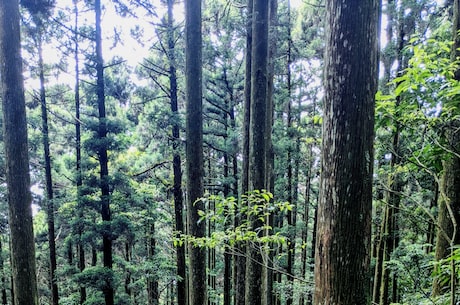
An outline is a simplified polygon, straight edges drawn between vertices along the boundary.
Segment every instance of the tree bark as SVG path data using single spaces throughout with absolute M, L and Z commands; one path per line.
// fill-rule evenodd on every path
M 108 165 L 107 130 L 107 123 L 105 102 L 104 71 L 102 49 L 101 13 L 101 0 L 95 0 L 95 6 L 96 46 L 96 64 L 97 82 L 96 87 L 99 117 L 98 136 L 99 141 L 97 154 L 98 154 L 100 169 L 101 208 L 101 214 L 104 225 L 103 236 L 103 264 L 105 268 L 112 270 L 113 261 L 112 246 L 112 240 L 110 226 L 111 221 L 110 200 L 110 191 Z M 107 281 L 107 285 L 103 289 L 106 305 L 114 305 L 114 289 L 112 286 L 111 281 Z
M 250 142 L 250 127 L 251 105 L 251 85 L 252 45 L 252 27 L 253 5 L 253 0 L 247 0 L 246 42 L 245 59 L 245 74 L 244 95 L 243 116 L 244 114 L 243 125 L 242 156 L 241 191 L 242 194 L 246 194 L 249 190 L 249 176 Z M 245 305 L 246 267 L 246 259 L 245 254 L 247 250 L 246 245 L 240 242 L 236 244 L 235 267 L 235 297 L 234 301 L 235 305 Z M 235 223 L 235 228 L 241 225 L 243 216 L 236 212 Z
M 181 234 L 185 234 L 183 215 L 182 173 L 180 150 L 181 143 L 180 134 L 180 128 L 178 120 L 179 113 L 178 108 L 177 82 L 176 63 L 173 8 L 174 8 L 174 0 L 168 0 L 167 5 L 168 18 L 167 21 L 167 36 L 169 67 L 169 86 L 171 111 L 175 119 L 172 127 L 173 147 L 173 189 L 174 203 L 175 223 L 176 237 L 180 238 Z M 177 274 L 178 278 L 177 283 L 177 295 L 178 305 L 187 305 L 186 276 L 186 268 L 185 245 L 178 245 L 176 248 L 176 254 Z
M 38 305 L 38 297 L 35 258 L 34 236 L 32 218 L 30 183 L 28 146 L 24 86 L 22 71 L 22 65 L 20 37 L 20 22 L 19 5 L 17 0 L 5 0 L 0 2 L 0 70 L 3 112 L 3 137 L 6 161 L 6 175 L 9 210 L 9 222 L 11 241 L 12 272 L 14 292 L 14 304 Z
M 278 6 L 278 0 L 269 0 L 268 27 L 268 39 L 267 78 L 267 89 L 265 134 L 264 138 L 265 142 L 265 189 L 273 194 L 275 189 L 275 178 L 274 174 L 275 160 L 274 152 L 272 142 L 272 134 L 274 119 L 274 85 L 275 63 L 277 48 Z M 262 301 L 264 305 L 269 305 L 276 304 L 279 298 L 279 294 L 273 293 L 274 281 L 276 274 L 273 270 L 273 262 L 275 254 L 274 247 L 276 246 L 270 243 L 268 253 L 264 253 L 267 266 L 262 269 L 263 273 L 263 280 L 264 298 Z M 269 227 L 273 228 L 275 215 L 271 212 L 266 220 Z M 272 234 L 272 229 L 266 229 L 264 233 L 267 236 Z
M 200 221 L 199 210 L 205 210 L 204 203 L 201 199 L 203 195 L 203 178 L 204 174 L 203 151 L 202 85 L 202 65 L 201 0 L 186 0 L 185 5 L 186 27 L 186 96 L 187 104 L 186 127 L 186 164 L 187 186 L 188 235 L 199 238 L 206 236 L 206 221 Z M 206 270 L 206 249 L 189 242 L 189 264 L 190 268 L 189 277 L 190 289 L 189 294 L 190 298 L 189 305 L 203 305 L 207 303 Z
M 252 45 L 251 84 L 250 137 L 249 182 L 250 190 L 262 190 L 266 188 L 266 123 L 268 112 L 267 106 L 268 66 L 268 15 L 269 17 L 268 1 L 258 0 L 254 0 L 253 4 Z M 248 246 L 247 253 L 248 257 L 246 265 L 246 281 L 245 304 L 258 305 L 262 304 L 263 295 L 262 278 L 262 259 L 261 244 L 256 242 Z M 252 230 L 263 227 L 263 223 L 259 218 L 251 219 L 252 225 Z
M 361 1 L 346 0 L 342 1 L 328 0 L 326 4 L 326 20 L 325 87 L 320 193 L 315 264 L 315 292 L 314 303 L 318 305 L 347 304 L 371 304 L 369 273 L 371 226 L 374 120 L 374 96 L 377 89 L 378 65 L 378 44 L 377 35 L 379 4 L 377 0 Z
M 40 96 L 39 96 L 41 107 L 42 129 L 42 139 L 44 151 L 45 171 L 46 204 L 47 210 L 48 238 L 50 266 L 50 283 L 52 302 L 53 305 L 59 305 L 59 294 L 56 276 L 57 263 L 56 258 L 55 228 L 54 219 L 55 208 L 54 207 L 54 198 L 51 165 L 49 133 L 47 107 L 43 55 L 41 33 L 38 33 L 37 41 L 38 47 L 38 63 L 40 86 Z

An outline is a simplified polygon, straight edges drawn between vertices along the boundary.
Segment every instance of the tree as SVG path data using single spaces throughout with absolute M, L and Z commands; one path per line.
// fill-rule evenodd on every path
M 95 39 L 96 47 L 96 83 L 97 102 L 99 117 L 99 122 L 97 135 L 99 140 L 97 152 L 99 161 L 100 171 L 100 177 L 101 203 L 101 214 L 105 227 L 103 230 L 103 266 L 111 271 L 113 263 L 112 244 L 112 239 L 110 227 L 111 216 L 110 207 L 110 191 L 108 165 L 107 136 L 107 124 L 105 98 L 104 71 L 104 66 L 102 50 L 101 12 L 101 0 L 96 0 L 94 4 L 95 14 L 95 18 L 96 35 Z M 107 282 L 103 289 L 106 305 L 114 305 L 114 290 L 111 279 L 106 279 Z
M 315 304 L 370 304 L 369 261 L 371 230 L 374 110 L 374 97 L 377 87 L 377 44 L 377 25 L 379 6 L 378 1 L 336 1 L 328 0 L 326 4 L 326 20 L 325 83 L 321 177 L 315 264 Z
M 174 0 L 167 0 L 167 37 L 169 68 L 169 94 L 171 110 L 175 117 L 172 126 L 172 133 L 173 141 L 172 145 L 173 153 L 173 186 L 174 200 L 175 222 L 175 228 L 178 235 L 185 233 L 185 228 L 183 218 L 183 207 L 182 182 L 182 174 L 180 150 L 180 130 L 179 119 L 177 86 L 176 59 L 173 11 Z M 179 305 L 187 305 L 186 284 L 186 264 L 185 247 L 182 245 L 177 245 L 177 274 L 179 278 L 177 286 L 177 297 Z
M 242 131 L 243 135 L 242 144 L 242 160 L 241 187 L 242 194 L 249 192 L 249 170 L 250 148 L 250 130 L 251 96 L 251 80 L 252 50 L 252 27 L 253 5 L 253 0 L 247 0 L 246 33 L 245 66 L 244 100 L 243 105 L 243 124 Z M 238 254 L 235 257 L 235 281 L 234 285 L 235 289 L 235 305 L 245 305 L 246 269 L 246 258 L 239 253 L 246 253 L 246 246 L 241 242 L 236 245 Z M 235 225 L 236 227 L 240 225 L 242 221 L 241 216 L 237 215 L 235 218 Z
M 78 29 L 79 25 L 79 17 L 78 0 L 73 0 L 75 17 L 74 22 L 74 49 L 75 71 L 74 101 L 75 105 L 75 164 L 76 178 L 77 206 L 78 222 L 77 226 L 78 242 L 77 246 L 78 252 L 78 263 L 79 271 L 83 272 L 85 268 L 85 249 L 82 239 L 84 228 L 84 217 L 82 189 L 83 184 L 82 171 L 82 149 L 81 145 L 82 141 L 81 136 L 81 119 L 80 110 L 81 106 L 80 93 L 80 71 L 79 52 L 80 50 Z M 87 295 L 86 292 L 86 288 L 84 285 L 80 285 L 80 305 L 83 305 L 86 300 Z
M 59 292 L 56 277 L 57 262 L 56 259 L 55 227 L 54 214 L 55 214 L 53 185 L 52 172 L 51 173 L 52 168 L 50 152 L 50 144 L 48 122 L 45 82 L 44 70 L 43 53 L 41 37 L 38 37 L 39 74 L 40 82 L 40 98 L 42 122 L 43 141 L 45 165 L 46 192 L 47 196 L 46 200 L 48 223 L 48 239 L 50 251 L 49 258 L 50 256 L 50 279 L 53 305 L 59 305 Z
M 251 82 L 250 120 L 249 143 L 249 191 L 266 189 L 266 162 L 267 158 L 266 127 L 266 122 L 268 114 L 267 90 L 268 82 L 268 39 L 269 17 L 269 2 L 260 0 L 254 0 L 253 4 L 252 23 Z M 247 253 L 248 257 L 246 263 L 246 279 L 245 304 L 260 305 L 263 299 L 262 274 L 263 274 L 261 244 L 254 243 L 248 246 Z M 263 221 L 260 218 L 252 219 L 252 229 L 262 234 Z
M 436 240 L 436 245 L 435 258 L 437 262 L 453 254 L 454 247 L 460 244 L 460 234 L 458 230 L 460 221 L 460 158 L 458 154 L 460 147 L 460 133 L 458 132 L 459 122 L 454 119 L 446 124 L 446 141 L 450 152 L 450 156 L 444 160 L 443 165 L 444 170 L 441 185 L 441 194 L 439 202 L 438 229 Z M 460 55 L 460 38 L 459 34 L 460 26 L 460 0 L 453 0 L 453 14 L 452 37 L 453 43 L 451 51 L 451 60 L 455 67 L 453 77 L 456 81 L 460 81 L 460 67 L 458 62 Z M 451 277 L 450 281 L 451 299 L 451 304 L 455 304 L 456 279 L 455 278 L 455 264 L 452 263 Z M 433 287 L 433 294 L 437 296 L 441 294 L 446 285 L 441 283 L 438 278 L 434 280 Z
M 187 0 L 185 4 L 186 26 L 186 75 L 186 98 L 187 102 L 186 123 L 186 166 L 187 190 L 188 235 L 199 238 L 206 236 L 206 221 L 200 221 L 199 210 L 204 211 L 204 204 L 202 200 L 204 190 L 203 185 L 203 177 L 204 173 L 203 160 L 203 141 L 202 86 L 202 59 L 201 10 L 201 0 Z M 199 305 L 207 303 L 206 270 L 206 248 L 189 243 L 189 260 L 190 264 L 189 277 L 189 288 L 189 305 Z
M 6 160 L 6 175 L 9 209 L 9 221 L 11 241 L 12 272 L 15 304 L 25 304 L 38 305 L 38 296 L 35 263 L 34 232 L 33 234 L 30 184 L 27 128 L 23 79 L 22 74 L 22 62 L 20 48 L 20 23 L 19 6 L 17 0 L 5 0 L 0 3 L 0 73 L 2 89 L 3 121 L 3 131 Z

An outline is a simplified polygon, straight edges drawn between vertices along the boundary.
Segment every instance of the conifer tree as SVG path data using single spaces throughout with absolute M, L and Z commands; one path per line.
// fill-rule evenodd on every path
M 0 72 L 2 96 L 3 126 L 3 137 L 6 159 L 6 175 L 9 210 L 9 221 L 11 241 L 12 274 L 14 297 L 14 304 L 38 305 L 38 296 L 36 271 L 34 237 L 32 219 L 28 146 L 24 90 L 24 82 L 22 74 L 22 61 L 20 49 L 21 45 L 19 4 L 17 0 L 5 0 L 0 2 Z

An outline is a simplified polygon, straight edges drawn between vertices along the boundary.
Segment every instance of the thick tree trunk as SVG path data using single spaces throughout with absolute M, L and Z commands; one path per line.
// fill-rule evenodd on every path
M 267 106 L 268 66 L 268 15 L 269 17 L 268 1 L 262 0 L 254 0 L 253 6 L 252 45 L 251 88 L 250 143 L 249 176 L 249 180 L 250 190 L 262 190 L 266 188 L 266 123 L 268 112 Z M 263 297 L 263 286 L 262 276 L 263 274 L 261 244 L 256 242 L 248 246 L 247 253 L 248 257 L 246 265 L 246 280 L 245 303 L 253 305 L 261 305 Z M 253 230 L 263 227 L 263 223 L 259 218 L 251 219 Z
M 0 4 L 0 70 L 3 112 L 3 137 L 6 162 L 6 176 L 9 210 L 9 224 L 11 239 L 12 272 L 14 292 L 14 304 L 38 305 L 38 297 L 35 258 L 35 251 L 31 204 L 29 165 L 27 130 L 22 63 L 20 48 L 20 22 L 19 5 L 17 0 L 2 0 Z
M 377 89 L 378 65 L 378 36 L 377 29 L 379 6 L 378 0 L 360 1 L 346 0 L 342 1 L 328 0 L 326 4 L 326 13 L 325 90 L 321 170 L 321 178 L 315 265 L 315 294 L 314 301 L 316 305 L 345 304 L 369 304 L 371 300 L 369 271 L 371 227 L 374 118 L 374 96 Z
M 202 107 L 202 49 L 201 18 L 201 0 L 186 0 L 185 4 L 186 26 L 186 95 L 187 105 L 186 128 L 186 164 L 187 186 L 187 203 L 189 235 L 200 238 L 206 236 L 206 221 L 199 221 L 198 210 L 204 210 L 204 203 L 201 199 L 203 195 L 203 178 L 204 174 L 203 151 L 203 130 Z M 189 294 L 190 298 L 189 305 L 203 305 L 207 303 L 206 270 L 206 250 L 203 246 L 201 248 L 190 243 L 189 246 L 189 264 L 190 268 L 189 277 L 190 289 Z
M 57 262 L 56 261 L 56 251 L 55 234 L 54 215 L 55 211 L 54 206 L 54 197 L 52 180 L 51 163 L 50 149 L 48 125 L 48 119 L 45 82 L 42 44 L 40 32 L 37 37 L 38 41 L 38 59 L 40 87 L 40 95 L 39 97 L 41 105 L 42 131 L 42 139 L 44 151 L 45 171 L 46 204 L 48 231 L 49 257 L 50 261 L 50 283 L 52 302 L 53 305 L 59 305 L 59 295 L 56 277 Z
M 101 13 L 101 0 L 95 0 L 96 50 L 96 63 L 97 83 L 96 87 L 97 95 L 99 117 L 98 138 L 99 139 L 98 154 L 100 169 L 101 208 L 101 214 L 105 227 L 103 233 L 103 264 L 105 268 L 112 269 L 113 262 L 112 247 L 112 241 L 110 229 L 111 216 L 110 207 L 110 190 L 108 172 L 107 132 L 107 123 L 105 103 L 104 72 L 102 49 Z M 114 289 L 108 281 L 103 290 L 106 305 L 114 305 Z

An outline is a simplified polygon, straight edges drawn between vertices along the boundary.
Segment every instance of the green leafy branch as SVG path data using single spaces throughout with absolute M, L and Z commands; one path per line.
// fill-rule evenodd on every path
M 210 206 L 211 201 L 215 209 L 199 210 L 200 221 L 207 221 L 216 224 L 216 230 L 206 237 L 198 237 L 185 234 L 176 234 L 174 240 L 174 246 L 181 246 L 185 243 L 189 243 L 195 246 L 200 247 L 214 248 L 219 247 L 232 247 L 241 242 L 255 242 L 263 244 L 282 244 L 286 242 L 286 237 L 280 233 L 266 234 L 260 234 L 264 232 L 271 232 L 272 228 L 267 220 L 272 215 L 279 213 L 284 213 L 292 210 L 292 205 L 287 202 L 275 202 L 271 193 L 265 190 L 255 190 L 243 195 L 240 200 L 234 197 L 229 197 L 225 198 L 217 195 L 208 195 L 200 199 L 206 206 Z M 253 227 L 253 219 L 258 219 L 262 225 L 259 227 Z M 240 219 L 240 224 L 235 226 L 234 219 Z

